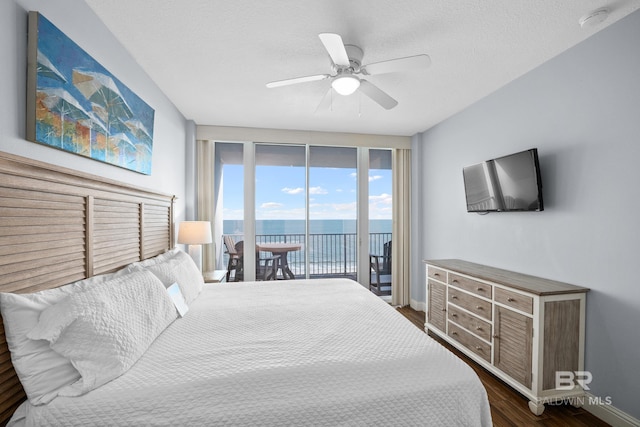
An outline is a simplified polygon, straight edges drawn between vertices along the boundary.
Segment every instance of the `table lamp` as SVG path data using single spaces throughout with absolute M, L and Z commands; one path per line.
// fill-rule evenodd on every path
M 193 259 L 200 271 L 202 271 L 202 244 L 207 244 L 212 243 L 211 223 L 208 221 L 184 221 L 179 224 L 178 239 L 178 243 L 188 245 L 188 250 L 189 254 Z

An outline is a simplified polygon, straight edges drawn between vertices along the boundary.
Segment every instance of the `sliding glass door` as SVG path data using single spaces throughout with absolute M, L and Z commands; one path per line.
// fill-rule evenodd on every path
M 307 195 L 306 146 L 286 145 L 255 144 L 255 238 L 258 258 L 256 277 L 264 280 L 270 257 L 276 256 L 277 278 L 306 278 L 307 268 L 305 260 L 307 249 L 306 245 L 307 221 L 306 201 Z
M 391 242 L 391 150 L 344 147 L 257 143 L 216 143 L 215 171 L 216 187 L 215 229 L 223 232 L 216 237 L 222 242 L 224 234 L 236 243 L 241 242 L 240 249 L 244 252 L 244 270 L 241 280 L 266 279 L 264 267 L 270 258 L 276 258 L 277 279 L 339 277 L 354 278 L 367 287 L 369 283 L 368 253 L 382 253 L 385 243 Z M 228 249 L 221 243 L 217 268 L 226 269 L 228 264 Z M 246 265 L 252 265 L 251 272 L 246 271 Z M 255 251 L 246 251 L 255 245 Z
M 310 146 L 309 151 L 309 242 L 308 249 L 310 277 L 348 277 L 356 279 L 357 263 L 357 148 Z
M 244 175 L 245 171 L 244 162 L 244 143 L 229 143 L 217 142 L 215 146 L 214 167 L 214 197 L 215 211 L 214 224 L 215 242 L 217 250 L 216 269 L 227 269 L 229 265 L 229 246 L 233 246 L 232 252 L 237 245 L 241 245 L 245 238 L 244 219 L 245 210 L 244 205 L 245 184 Z M 234 269 L 229 280 L 239 280 L 243 278 L 241 271 Z M 222 237 L 226 235 L 226 242 Z
M 369 187 L 368 191 L 369 243 L 369 253 L 376 256 L 374 272 L 369 279 L 374 282 L 374 291 L 386 295 L 391 293 L 392 221 L 392 150 L 370 149 L 368 174 Z

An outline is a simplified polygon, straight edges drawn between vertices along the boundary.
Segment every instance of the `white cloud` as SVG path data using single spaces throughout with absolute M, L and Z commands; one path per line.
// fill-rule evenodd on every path
M 392 201 L 392 196 L 388 194 L 384 193 L 383 194 L 377 195 L 373 195 L 369 196 L 369 200 L 371 204 L 382 204 L 391 205 Z
M 373 176 L 369 176 L 369 182 L 375 181 L 383 178 L 383 176 L 379 175 L 375 175 Z
M 310 187 L 309 190 L 310 194 L 318 194 L 322 195 L 324 194 L 328 194 L 328 191 L 319 186 L 317 187 Z
M 290 188 L 286 187 L 281 190 L 281 191 L 287 194 L 293 195 L 300 194 L 304 192 L 304 188 L 299 187 L 295 188 Z
M 392 195 L 384 193 L 382 194 L 369 196 L 369 215 L 370 219 L 392 219 Z
M 267 209 L 274 209 L 281 208 L 283 205 L 281 203 L 273 202 L 266 202 L 261 205 L 260 208 Z
M 276 220 L 299 219 L 305 219 L 305 209 L 301 208 L 294 208 L 296 209 L 279 210 L 281 209 L 265 210 L 256 210 L 256 219 L 261 220 L 278 219 Z
M 352 203 L 333 204 L 330 206 L 337 211 L 351 211 L 355 214 L 357 206 L 356 202 L 350 202 Z
M 223 216 L 225 220 L 243 220 L 244 216 L 244 210 L 242 209 L 229 209 L 225 208 L 224 210 L 223 208 Z

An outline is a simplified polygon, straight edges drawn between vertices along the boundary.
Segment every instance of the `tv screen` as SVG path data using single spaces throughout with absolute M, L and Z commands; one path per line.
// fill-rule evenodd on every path
M 463 168 L 463 173 L 467 208 L 467 212 L 518 211 L 543 211 L 542 187 L 537 150 L 536 148 L 497 158 Z

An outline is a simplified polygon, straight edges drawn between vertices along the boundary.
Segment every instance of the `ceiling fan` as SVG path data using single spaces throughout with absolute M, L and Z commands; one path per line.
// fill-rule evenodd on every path
M 428 68 L 431 62 L 430 57 L 424 54 L 388 60 L 365 65 L 362 65 L 363 51 L 358 46 L 344 44 L 340 35 L 329 33 L 321 33 L 319 37 L 330 57 L 332 62 L 332 72 L 328 74 L 320 74 L 270 82 L 265 86 L 272 88 L 308 82 L 330 79 L 332 88 L 338 93 L 345 96 L 350 95 L 358 90 L 387 110 L 394 108 L 398 103 L 395 99 L 361 76 L 369 76 Z

